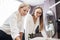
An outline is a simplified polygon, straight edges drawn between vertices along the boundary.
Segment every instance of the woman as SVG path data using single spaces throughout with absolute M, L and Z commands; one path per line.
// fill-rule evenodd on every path
M 30 6 L 28 4 L 22 3 L 19 7 L 18 11 L 12 14 L 6 21 L 0 28 L 0 40 L 22 40 L 23 33 L 24 31 L 24 26 L 23 28 L 24 22 L 25 16 L 26 16 L 30 8 Z M 12 37 L 11 38 L 11 36 L 12 36 Z
M 30 37 L 32 35 L 34 35 L 36 37 L 38 36 L 34 34 L 39 33 L 38 37 L 40 34 L 42 34 L 43 37 L 47 37 L 46 33 L 44 29 L 43 20 L 43 9 L 40 7 L 38 6 L 36 7 L 35 8 L 33 11 L 32 15 L 28 14 L 26 25 L 26 28 L 29 28 L 25 30 L 25 35 L 26 33 L 25 38 L 26 36 L 25 40 L 28 40 L 28 37 Z M 35 29 L 39 28 L 38 29 L 38 30 Z M 39 27 L 38 28 L 38 26 L 39 26 Z M 40 32 L 41 32 L 41 33 L 40 33 Z M 28 35 L 29 35 L 29 36 L 28 36 Z

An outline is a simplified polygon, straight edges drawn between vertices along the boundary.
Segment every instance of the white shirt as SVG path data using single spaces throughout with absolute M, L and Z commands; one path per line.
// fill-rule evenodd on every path
M 14 40 L 17 36 L 20 36 L 19 32 L 20 34 L 20 32 L 24 32 L 24 26 L 23 28 L 24 22 L 25 17 L 21 16 L 20 13 L 16 12 L 12 14 L 5 22 L 0 28 L 0 30 L 2 30 L 6 33 L 11 35 Z
M 34 24 L 33 17 L 29 14 L 28 14 L 27 18 L 26 21 L 27 19 L 26 24 L 25 35 L 25 40 L 28 40 L 28 34 L 35 33 L 35 31 L 37 27 L 39 24 L 39 19 L 37 19 L 36 24 Z M 41 32 L 43 36 L 43 37 L 47 37 L 45 30 L 42 30 Z

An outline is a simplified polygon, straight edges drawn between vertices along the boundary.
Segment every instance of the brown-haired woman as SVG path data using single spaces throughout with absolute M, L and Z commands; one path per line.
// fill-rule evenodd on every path
M 39 33 L 38 37 L 40 34 L 44 37 L 47 37 L 46 33 L 44 29 L 43 20 L 43 10 L 40 6 L 36 6 L 38 7 L 35 7 L 32 13 L 32 15 L 29 15 L 27 18 L 27 20 L 26 25 L 27 23 L 26 29 L 27 27 L 26 32 L 27 32 L 26 35 L 26 39 L 24 40 L 26 40 L 29 34 L 34 34 Z M 36 34 L 35 37 L 37 36 Z M 39 27 L 38 28 L 38 26 L 39 26 Z

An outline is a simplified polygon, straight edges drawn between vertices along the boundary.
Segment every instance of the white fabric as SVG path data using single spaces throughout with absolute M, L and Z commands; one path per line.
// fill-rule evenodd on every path
M 37 27 L 39 24 L 39 18 L 36 23 L 35 25 L 32 17 L 29 13 L 26 20 L 26 24 L 25 27 L 26 25 L 25 34 L 25 40 L 28 40 L 28 34 L 35 33 L 35 31 Z M 47 37 L 47 36 L 44 30 L 40 31 L 42 32 L 43 37 Z
M 16 12 L 10 16 L 5 22 L 1 27 L 0 25 L 0 30 L 2 30 L 8 34 L 10 34 L 14 40 L 17 36 L 20 36 L 19 32 L 24 32 L 24 26 L 23 28 L 24 22 L 24 18 L 26 17 L 21 16 L 20 13 Z
M 41 37 L 37 37 L 29 40 L 60 40 L 60 39 L 52 38 L 47 38 Z
M 23 4 L 21 2 L 13 0 L 0 0 L 0 26 L 4 23 L 7 18 L 14 12 L 18 10 L 18 7 L 21 5 L 19 4 Z

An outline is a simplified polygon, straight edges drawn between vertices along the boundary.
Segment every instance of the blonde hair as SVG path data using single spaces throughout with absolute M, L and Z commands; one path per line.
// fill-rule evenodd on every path
M 25 3 L 24 3 L 20 4 L 20 5 L 18 9 L 19 11 L 20 8 L 27 7 L 30 9 L 30 5 Z
M 19 8 L 20 9 L 24 7 L 28 7 L 30 10 L 30 5 L 25 3 L 24 3 L 20 4 L 20 5 L 18 9 L 19 12 Z M 17 17 L 19 21 L 17 22 L 19 22 L 21 18 L 20 17 L 19 13 L 18 11 Z

